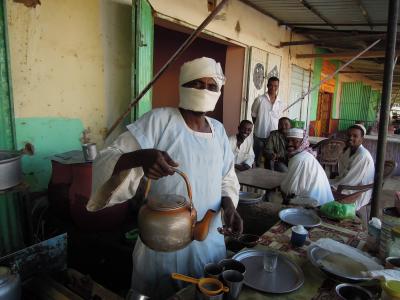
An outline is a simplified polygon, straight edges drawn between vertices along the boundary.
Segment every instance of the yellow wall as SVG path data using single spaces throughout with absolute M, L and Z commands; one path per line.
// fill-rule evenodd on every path
M 44 0 L 41 5 L 34 9 L 30 9 L 21 4 L 8 0 L 7 8 L 14 103 L 15 114 L 16 118 L 49 117 L 76 118 L 81 120 L 84 127 L 91 127 L 95 139 L 100 141 L 100 132 L 105 126 L 104 106 L 105 108 L 103 47 L 101 37 L 102 33 L 100 23 L 99 2 L 94 0 L 81 1 L 77 0 Z

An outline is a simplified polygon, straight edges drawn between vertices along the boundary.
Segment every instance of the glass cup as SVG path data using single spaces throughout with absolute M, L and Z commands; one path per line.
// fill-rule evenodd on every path
M 269 252 L 265 252 L 263 258 L 263 266 L 265 271 L 270 273 L 274 272 L 277 266 L 278 258 L 278 253 L 274 251 L 267 251 Z

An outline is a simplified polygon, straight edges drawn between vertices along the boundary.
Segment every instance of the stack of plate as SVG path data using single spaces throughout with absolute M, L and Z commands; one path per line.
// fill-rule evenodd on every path
M 259 194 L 250 192 L 243 192 L 242 190 L 239 194 L 239 205 L 253 205 L 258 203 L 262 201 L 263 196 Z
M 331 252 L 322 248 L 315 244 L 308 247 L 307 252 L 308 257 L 311 263 L 332 278 L 344 282 L 348 282 L 352 283 L 366 281 L 371 279 L 361 272 L 369 271 L 367 267 L 342 254 Z

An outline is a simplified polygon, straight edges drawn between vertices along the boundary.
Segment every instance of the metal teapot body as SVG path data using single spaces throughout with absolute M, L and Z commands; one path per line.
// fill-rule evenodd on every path
M 145 194 L 145 203 L 141 208 L 139 212 L 138 219 L 140 237 L 143 243 L 148 247 L 156 251 L 165 252 L 169 252 L 176 251 L 185 247 L 194 240 L 203 241 L 207 236 L 210 223 L 215 211 L 209 209 L 201 221 L 197 222 L 197 213 L 193 205 L 191 187 L 188 178 L 183 172 L 176 170 L 176 173 L 182 176 L 186 184 L 189 200 L 182 196 L 169 194 L 152 197 L 148 197 L 150 186 L 150 178 L 147 182 Z
M 9 268 L 8 267 L 0 266 L 0 300 L 20 300 L 21 298 L 21 283 L 20 278 L 18 274 L 13 274 Z

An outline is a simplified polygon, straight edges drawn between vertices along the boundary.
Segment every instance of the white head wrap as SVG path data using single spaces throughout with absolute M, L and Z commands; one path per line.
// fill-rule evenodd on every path
M 304 137 L 304 130 L 299 128 L 289 128 L 286 134 L 287 139 L 288 138 L 296 138 L 303 139 Z
M 364 125 L 360 124 L 355 124 L 352 126 L 355 126 L 359 128 L 361 130 L 362 130 L 364 135 L 366 135 L 367 130 L 366 129 Z
M 213 59 L 205 57 L 203 57 L 185 63 L 181 68 L 179 81 L 180 87 L 180 100 L 179 107 L 193 111 L 202 112 L 213 111 L 221 93 L 220 90 L 222 86 L 225 82 L 225 78 L 220 64 Z M 204 89 L 201 90 L 193 88 L 182 87 L 182 85 L 189 82 L 204 77 L 210 77 L 214 79 L 219 87 L 219 91 L 215 92 Z

